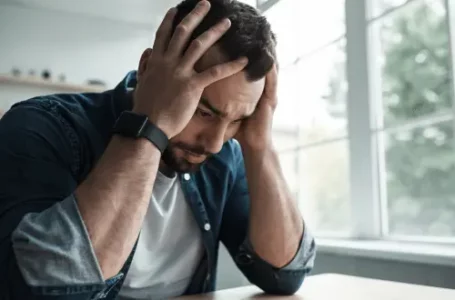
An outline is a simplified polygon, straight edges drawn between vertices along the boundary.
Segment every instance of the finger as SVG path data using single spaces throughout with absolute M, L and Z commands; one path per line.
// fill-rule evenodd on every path
M 194 65 L 215 42 L 221 38 L 226 31 L 230 28 L 231 24 L 230 19 L 224 19 L 192 41 L 185 54 L 182 61 L 182 67 L 186 69 L 194 69 Z
M 277 66 L 278 65 L 274 64 L 271 70 L 267 73 L 266 78 L 263 96 L 263 99 L 267 99 L 267 100 L 272 107 L 276 107 L 277 103 L 277 95 L 278 75 L 278 71 Z
M 192 33 L 195 29 L 202 21 L 209 11 L 210 9 L 210 2 L 204 0 L 199 2 L 195 7 L 180 23 L 176 28 L 172 37 L 169 44 L 168 50 L 168 54 L 177 56 L 181 55 L 185 46 L 190 38 Z
M 274 64 L 271 70 L 267 73 L 266 77 L 266 81 L 265 86 L 264 93 L 268 95 L 275 95 L 277 90 L 278 77 L 278 73 L 276 64 Z
M 248 59 L 246 57 L 242 57 L 233 61 L 213 66 L 205 71 L 200 73 L 196 77 L 196 79 L 201 85 L 205 87 L 217 81 L 235 74 L 241 71 L 245 68 L 248 63 Z
M 173 21 L 177 10 L 174 6 L 173 8 L 169 9 L 165 16 L 156 33 L 155 38 L 154 44 L 153 48 L 155 53 L 159 53 L 161 54 L 165 52 L 168 46 L 169 41 L 171 36 L 172 28 Z

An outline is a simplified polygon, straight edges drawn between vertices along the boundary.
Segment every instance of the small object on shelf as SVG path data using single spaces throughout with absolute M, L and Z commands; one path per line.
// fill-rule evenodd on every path
M 19 86 L 31 86 L 63 92 L 105 92 L 105 86 L 85 85 L 72 84 L 67 82 L 58 82 L 44 79 L 40 77 L 33 78 L 26 76 L 17 77 L 10 74 L 0 74 L 0 92 L 3 88 L 3 84 L 11 84 Z
M 36 71 L 34 69 L 30 69 L 28 75 L 30 76 L 28 77 L 35 78 L 36 78 Z
M 21 73 L 20 69 L 16 68 L 13 68 L 11 72 L 13 76 L 18 77 L 22 74 Z
M 106 86 L 105 82 L 99 79 L 91 79 L 87 80 L 87 82 L 88 85 L 103 86 L 103 87 Z
M 49 70 L 44 70 L 41 75 L 42 75 L 42 78 L 46 80 L 49 80 L 51 78 L 51 74 Z

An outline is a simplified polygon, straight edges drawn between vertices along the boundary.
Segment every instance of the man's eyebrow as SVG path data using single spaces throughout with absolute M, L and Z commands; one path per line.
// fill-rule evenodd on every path
M 206 98 L 201 98 L 200 101 L 201 104 L 205 106 L 205 107 L 211 111 L 216 115 L 220 117 L 226 117 L 227 115 L 227 114 L 214 107 Z
M 226 116 L 227 118 L 227 113 L 221 111 L 212 105 L 208 100 L 208 99 L 202 97 L 199 102 L 213 113 L 219 117 L 225 118 Z M 241 121 L 250 117 L 252 115 L 245 115 L 236 120 L 237 121 Z

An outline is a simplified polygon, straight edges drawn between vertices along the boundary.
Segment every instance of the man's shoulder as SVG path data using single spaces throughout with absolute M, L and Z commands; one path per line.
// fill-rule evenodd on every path
M 41 124 L 46 123 L 49 127 L 60 126 L 60 121 L 66 118 L 64 113 L 65 107 L 68 112 L 75 111 L 75 105 L 68 105 L 72 102 L 75 102 L 74 98 L 77 94 L 66 94 L 64 95 L 52 94 L 50 95 L 46 95 L 34 97 L 23 101 L 18 102 L 12 105 L 10 109 L 7 111 L 2 119 L 4 125 L 6 121 L 8 125 L 8 130 L 17 130 L 23 128 L 31 130 L 39 128 Z
M 51 114 L 58 115 L 64 115 L 64 112 L 79 114 L 80 115 L 85 113 L 88 107 L 95 105 L 101 98 L 105 96 L 105 93 L 77 93 L 71 94 L 53 94 L 38 96 L 22 101 L 16 103 L 11 107 L 10 111 L 21 111 L 38 110 L 43 109 Z
M 85 93 L 63 94 L 54 94 L 39 96 L 16 103 L 11 108 L 5 115 L 5 117 L 14 118 L 28 117 L 29 126 L 33 126 L 35 123 L 46 122 L 51 122 L 53 126 L 62 127 L 73 130 L 79 133 L 94 130 L 106 123 L 114 123 L 114 118 L 111 114 L 110 91 L 100 93 Z
M 73 165 L 80 166 L 83 159 L 83 154 L 92 156 L 102 151 L 109 131 L 107 122 L 114 117 L 110 117 L 108 104 L 102 104 L 105 95 L 101 94 L 55 94 L 36 97 L 16 103 L 6 113 L 0 121 L 0 136 L 7 135 L 18 137 L 13 139 L 29 139 L 33 136 L 37 137 L 34 147 L 39 147 L 43 149 L 51 149 L 57 153 L 65 152 L 64 149 L 71 153 L 71 159 L 77 162 Z M 75 167 L 75 173 L 79 169 Z

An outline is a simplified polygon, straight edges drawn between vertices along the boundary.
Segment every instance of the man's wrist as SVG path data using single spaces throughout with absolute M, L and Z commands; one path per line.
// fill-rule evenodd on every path
M 145 138 L 132 138 L 123 136 L 119 134 L 114 134 L 114 138 L 117 144 L 118 143 L 123 148 L 128 149 L 133 152 L 152 152 L 157 155 L 161 156 L 161 152 L 159 148 L 154 144 Z
M 146 115 L 131 111 L 123 111 L 115 123 L 112 133 L 135 139 L 139 138 L 147 140 L 159 149 L 161 153 L 165 150 L 168 144 L 169 140 L 167 135 L 151 121 Z
M 275 151 L 273 144 L 270 142 L 266 142 L 262 143 L 256 143 L 252 144 L 248 143 L 241 143 L 241 146 L 244 157 L 251 156 L 255 157 L 259 157 L 267 155 L 269 153 L 274 153 Z

